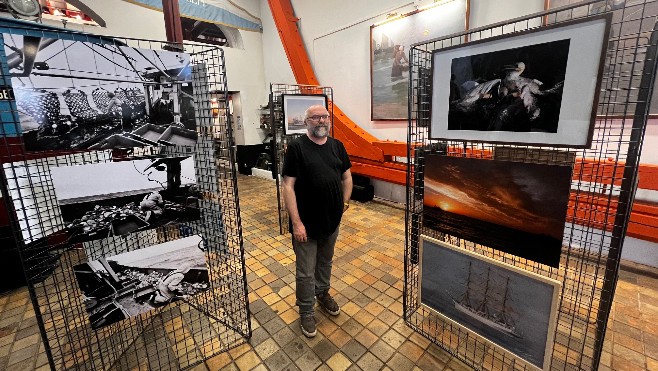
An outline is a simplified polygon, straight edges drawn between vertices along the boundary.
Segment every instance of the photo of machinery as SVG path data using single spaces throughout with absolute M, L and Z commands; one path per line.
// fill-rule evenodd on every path
M 183 300 L 210 288 L 208 270 L 206 265 L 203 240 L 199 235 L 189 237 L 111 256 L 104 257 L 75 266 L 73 270 L 79 287 L 83 295 L 83 299 L 92 329 L 98 329 L 179 300 Z
M 197 139 L 190 58 L 186 53 L 134 48 L 116 44 L 105 44 L 9 34 L 3 34 L 6 55 L 20 121 L 20 127 L 27 152 L 65 150 L 127 148 L 162 145 L 194 145 Z
M 50 170 L 69 242 L 76 243 L 123 235 L 167 225 L 194 221 L 200 219 L 199 199 L 200 195 L 197 190 L 192 157 L 170 157 L 151 159 L 56 167 Z M 102 176 L 113 173 L 112 177 Z

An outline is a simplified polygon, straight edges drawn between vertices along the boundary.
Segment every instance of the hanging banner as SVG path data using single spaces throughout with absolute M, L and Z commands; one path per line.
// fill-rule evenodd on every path
M 179 7 L 181 16 L 207 22 L 224 25 L 250 31 L 262 32 L 261 20 L 248 12 L 244 9 L 234 4 L 229 0 L 179 0 Z M 162 0 L 124 0 L 125 1 L 137 5 L 156 10 L 162 11 Z

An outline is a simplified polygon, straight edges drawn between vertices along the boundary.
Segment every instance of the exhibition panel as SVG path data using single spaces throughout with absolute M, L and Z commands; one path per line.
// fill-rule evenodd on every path
M 603 6 L 607 1 L 586 1 L 412 45 L 409 56 L 410 74 L 406 228 L 404 318 L 411 327 L 476 369 L 496 370 L 509 369 L 598 369 L 621 258 L 621 251 L 635 191 L 640 154 L 656 72 L 658 48 L 658 4 L 654 1 L 622 1 L 614 6 Z M 597 207 L 603 199 L 608 207 Z
M 189 368 L 245 342 L 251 334 L 232 130 L 228 110 L 226 74 L 223 49 L 200 45 L 173 45 L 158 41 L 108 38 L 73 32 L 4 27 L 1 31 L 6 46 L 0 49 L 3 84 L 15 93 L 3 106 L 3 129 L 0 137 L 1 187 L 3 199 L 7 205 L 43 342 L 51 369 L 137 369 L 160 370 Z M 212 107 L 223 113 L 213 115 Z

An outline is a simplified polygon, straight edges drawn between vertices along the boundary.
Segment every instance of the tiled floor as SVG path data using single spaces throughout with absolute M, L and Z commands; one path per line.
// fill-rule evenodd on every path
M 294 256 L 290 247 L 289 235 L 279 236 L 276 208 L 276 193 L 274 182 L 254 177 L 240 177 L 239 187 L 252 317 L 253 336 L 250 342 L 219 355 L 198 366 L 193 370 L 279 370 L 290 369 L 313 370 L 413 370 L 468 370 L 464 364 L 407 327 L 401 319 L 402 308 L 404 228 L 404 212 L 400 209 L 373 202 L 365 204 L 353 203 L 342 224 L 334 263 L 333 292 L 342 309 L 341 316 L 331 317 L 317 310 L 318 336 L 307 340 L 300 332 L 297 312 L 294 306 Z M 622 271 L 602 357 L 600 370 L 658 370 L 658 326 L 654 325 L 658 317 L 658 279 Z M 19 289 L 0 297 L 0 370 L 47 370 L 48 366 L 27 290 Z

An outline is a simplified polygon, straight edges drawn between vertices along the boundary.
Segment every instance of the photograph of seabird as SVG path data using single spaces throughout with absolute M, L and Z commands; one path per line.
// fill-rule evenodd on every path
M 561 40 L 452 59 L 449 103 L 448 130 L 467 130 L 557 133 L 570 45 L 570 39 Z
M 123 235 L 162 226 L 196 221 L 200 218 L 199 200 L 200 194 L 197 189 L 194 168 L 194 158 L 190 157 L 172 157 L 55 167 L 51 167 L 51 175 L 69 243 L 76 243 Z
M 419 301 L 424 306 L 462 327 L 467 329 L 532 364 L 540 369 L 545 369 L 550 363 L 560 290 L 561 285 L 558 281 L 488 258 L 476 253 L 421 235 L 421 249 L 419 289 Z
M 15 95 L 22 136 L 27 152 L 44 151 L 124 148 L 165 145 L 195 145 L 197 137 L 190 56 L 184 53 L 127 47 L 120 44 L 98 43 L 9 34 L 3 36 L 8 69 Z
M 207 290 L 210 286 L 208 270 L 205 257 L 203 239 L 199 236 L 192 236 L 173 241 L 159 244 L 112 256 L 107 256 L 75 266 L 73 270 L 79 287 L 82 292 L 84 305 L 92 328 L 98 329 L 179 300 L 186 300 L 192 296 Z
M 423 225 L 428 228 L 543 264 L 558 268 L 561 253 L 572 172 L 570 166 L 540 164 L 435 155 L 429 155 L 425 158 Z

